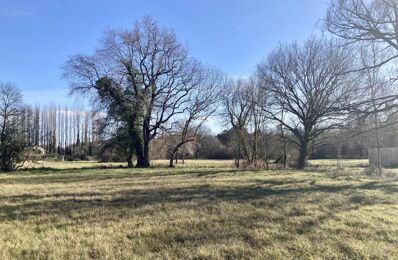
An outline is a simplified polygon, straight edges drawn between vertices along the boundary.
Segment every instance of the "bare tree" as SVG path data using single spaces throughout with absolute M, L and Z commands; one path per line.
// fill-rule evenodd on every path
M 64 160 L 69 151 L 69 140 L 70 136 L 69 127 L 69 107 L 66 105 L 65 105 L 63 114 L 64 128 L 64 153 L 63 158 Z
M 340 162 L 342 158 L 342 152 L 344 145 L 347 145 L 352 139 L 355 134 L 355 133 L 352 128 L 351 130 L 349 127 L 345 128 L 332 129 L 324 134 L 326 134 L 328 139 L 328 143 L 333 146 L 336 150 L 336 162 L 337 168 L 341 166 Z
M 325 29 L 331 33 L 340 37 L 346 40 L 348 44 L 359 43 L 370 44 L 368 43 L 377 43 L 386 54 L 384 59 L 380 60 L 377 64 L 369 65 L 368 68 L 380 66 L 398 58 L 398 2 L 395 0 L 332 0 L 328 10 L 325 22 Z
M 38 105 L 36 105 L 34 109 L 33 130 L 34 142 L 34 146 L 38 147 L 40 144 L 40 109 Z
M 26 145 L 25 130 L 21 122 L 21 118 L 24 114 L 24 110 L 21 91 L 12 84 L 10 83 L 0 83 L 0 170 L 6 172 L 13 171 L 22 166 L 26 159 L 24 153 Z
M 391 79 L 396 81 L 397 77 L 396 75 L 398 52 L 398 2 L 394 0 L 332 0 L 328 10 L 326 18 L 324 22 L 325 29 L 329 32 L 344 39 L 346 45 L 360 45 L 362 49 L 367 48 L 372 49 L 375 45 L 378 50 L 380 59 L 375 63 L 362 64 L 362 67 L 355 70 L 364 70 L 375 69 L 381 67 L 388 67 L 389 70 L 394 70 Z M 380 109 L 376 112 L 384 112 L 398 108 L 398 94 L 395 92 L 390 92 L 377 98 L 377 100 L 362 100 L 357 103 L 353 103 L 351 109 L 361 116 L 372 116 L 374 112 L 374 102 Z
M 202 70 L 198 84 L 191 92 L 184 112 L 177 121 L 172 123 L 172 127 L 168 132 L 173 136 L 175 140 L 171 142 L 171 149 L 169 149 L 169 167 L 173 167 L 173 160 L 176 156 L 181 148 L 188 143 L 195 141 L 198 134 L 202 128 L 203 124 L 216 112 L 220 94 L 221 87 L 224 86 L 224 75 L 218 71 L 210 69 Z
M 378 174 L 382 176 L 382 166 L 380 150 L 381 150 L 381 129 L 390 124 L 391 123 L 390 116 L 385 120 L 388 122 L 383 122 L 381 117 L 382 113 L 380 112 L 386 104 L 385 102 L 379 103 L 378 101 L 390 93 L 394 93 L 391 83 L 388 76 L 383 68 L 377 65 L 384 59 L 384 53 L 374 44 L 370 44 L 368 48 L 363 48 L 361 51 L 361 62 L 366 69 L 364 87 L 364 100 L 370 102 L 370 108 L 369 110 L 370 114 L 364 114 L 373 120 L 373 127 L 375 138 L 375 143 L 377 151 L 377 164 Z M 393 114 L 398 113 L 398 111 L 388 111 Z M 367 128 L 362 130 L 366 132 Z
M 196 84 L 199 63 L 189 57 L 187 48 L 177 40 L 173 30 L 161 28 L 148 16 L 141 20 L 137 22 L 131 30 L 112 30 L 107 32 L 103 38 L 101 46 L 93 56 L 76 55 L 68 60 L 64 68 L 64 74 L 71 82 L 71 91 L 77 93 L 94 93 L 95 98 L 109 114 L 118 120 L 128 123 L 129 135 L 134 141 L 134 148 L 137 158 L 137 167 L 148 167 L 150 142 L 174 115 L 184 113 L 184 106 L 189 100 L 189 94 Z
M 261 82 L 259 82 L 257 78 L 253 77 L 249 79 L 249 88 L 246 94 L 248 95 L 248 99 L 251 104 L 251 110 L 249 120 L 249 134 L 250 140 L 249 144 L 251 152 L 251 157 L 248 164 L 253 164 L 254 168 L 258 166 L 258 159 L 262 158 L 265 162 L 268 169 L 268 160 L 270 156 L 265 149 L 260 151 L 259 147 L 260 137 L 262 137 L 262 142 L 265 143 L 266 134 L 266 130 L 268 126 L 269 122 L 269 116 L 267 112 L 268 102 L 268 91 L 266 86 L 260 86 Z
M 252 113 L 253 103 L 250 98 L 250 94 L 253 89 L 250 85 L 250 81 L 243 79 L 230 79 L 227 83 L 222 96 L 223 113 L 222 114 L 227 120 L 232 127 L 235 136 L 237 140 L 236 145 L 235 159 L 237 168 L 240 168 L 240 160 L 243 152 L 243 154 L 246 160 L 246 164 L 251 164 L 252 155 L 251 157 L 248 141 L 248 127 Z
M 352 61 L 348 49 L 337 48 L 329 41 L 311 38 L 302 45 L 295 43 L 289 45 L 283 44 L 273 51 L 263 63 L 259 64 L 257 72 L 259 77 L 270 93 L 271 99 L 269 113 L 272 118 L 293 134 L 295 138 L 290 138 L 293 143 L 297 145 L 299 152 L 299 157 L 297 161 L 297 166 L 300 170 L 305 167 L 307 158 L 310 150 L 324 143 L 318 139 L 325 131 L 341 124 L 345 113 L 343 109 L 350 101 L 356 92 L 356 78 L 345 72 L 351 69 Z M 281 116 L 283 111 L 285 115 L 283 120 Z

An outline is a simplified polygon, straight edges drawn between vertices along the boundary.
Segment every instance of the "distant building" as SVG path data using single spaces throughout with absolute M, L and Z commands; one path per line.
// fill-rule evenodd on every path
M 385 148 L 380 148 L 380 153 L 381 163 L 383 167 L 391 167 L 398 166 L 398 147 L 389 147 Z M 373 149 L 369 149 L 369 165 L 377 165 L 378 158 L 377 153 L 377 148 L 371 148 Z

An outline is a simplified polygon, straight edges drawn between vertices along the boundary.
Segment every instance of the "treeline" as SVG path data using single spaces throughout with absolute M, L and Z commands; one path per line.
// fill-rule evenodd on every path
M 46 105 L 24 106 L 20 119 L 20 123 L 25 137 L 26 146 L 30 148 L 37 148 L 36 152 L 52 155 L 56 158 L 64 160 L 86 160 L 94 156 L 94 144 L 99 140 L 98 135 L 98 126 L 96 122 L 98 117 L 92 112 L 84 111 L 81 106 L 63 106 L 52 104 Z
M 87 160 L 91 159 L 103 161 L 125 161 L 120 155 L 116 143 L 101 131 L 101 118 L 97 113 L 84 110 L 82 106 L 51 105 L 31 105 L 25 106 L 18 120 L 23 128 L 19 132 L 25 139 L 27 147 L 40 149 L 35 151 L 45 154 L 47 158 L 62 160 Z M 374 119 L 370 118 L 351 128 L 327 133 L 329 139 L 324 145 L 310 151 L 310 158 L 315 159 L 360 158 L 367 158 L 368 149 L 376 146 L 374 131 L 371 126 Z M 241 142 L 233 127 L 216 135 L 210 134 L 212 130 L 208 129 L 197 135 L 195 141 L 183 147 L 173 159 L 234 159 L 245 158 Z M 263 162 L 271 162 L 279 159 L 280 164 L 284 164 L 284 144 L 289 155 L 293 156 L 294 145 L 284 137 L 283 128 L 266 124 L 257 138 L 251 130 L 245 130 L 244 134 L 248 142 L 256 146 L 258 151 L 257 158 Z M 383 127 L 380 135 L 381 147 L 398 146 L 398 126 L 394 117 L 389 117 L 388 127 Z M 170 136 L 166 132 L 156 138 L 152 146 L 150 157 L 154 159 L 164 159 L 169 158 Z

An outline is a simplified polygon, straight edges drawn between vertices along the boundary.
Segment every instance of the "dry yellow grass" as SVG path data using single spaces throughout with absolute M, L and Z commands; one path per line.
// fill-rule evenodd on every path
M 310 160 L 308 164 L 310 165 L 308 166 L 335 166 L 338 164 L 343 167 L 351 167 L 349 168 L 356 167 L 364 167 L 368 166 L 368 160 L 366 159 L 351 159 L 339 160 L 325 159 L 322 159 L 318 160 Z
M 27 169 L 41 169 L 45 168 L 58 169 L 68 169 L 91 168 L 95 167 L 98 168 L 104 167 L 102 168 L 111 167 L 126 166 L 126 163 L 100 163 L 93 161 L 56 161 L 58 162 L 50 161 L 40 161 L 35 163 L 29 162 L 25 163 L 24 168 Z M 186 160 L 183 165 L 181 161 L 174 166 L 179 167 L 215 167 L 232 167 L 234 162 L 231 160 Z M 153 160 L 151 163 L 153 167 L 166 167 L 170 164 L 168 160 Z
M 342 258 L 351 259 L 398 258 L 398 180 L 395 174 L 380 178 L 365 176 L 361 167 L 343 170 L 319 164 L 305 171 L 282 170 L 268 171 L 239 171 L 224 167 L 224 163 L 207 161 L 196 165 L 192 162 L 174 169 L 163 167 L 148 169 L 79 169 L 65 164 L 55 169 L 28 170 L 12 174 L 0 174 L 0 259 L 232 259 L 298 259 L 318 258 L 333 259 Z

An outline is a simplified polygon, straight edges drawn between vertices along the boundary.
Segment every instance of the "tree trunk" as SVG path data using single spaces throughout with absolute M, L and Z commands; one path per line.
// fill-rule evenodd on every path
M 10 161 L 9 155 L 10 153 L 8 148 L 6 147 L 2 147 L 1 155 L 0 170 L 2 172 L 10 172 L 12 171 L 12 167 Z M 4 138 L 1 142 L 2 146 L 4 146 L 5 139 Z
M 306 165 L 307 161 L 308 153 L 308 144 L 306 143 L 302 143 L 300 148 L 298 161 L 297 162 L 297 169 L 304 169 Z
M 178 162 L 179 151 L 180 147 L 181 147 L 186 143 L 190 141 L 184 140 L 182 141 L 176 145 L 174 149 L 170 152 L 169 167 L 174 167 L 174 161 L 175 159 L 175 164 L 179 163 Z M 184 157 L 183 159 L 183 165 L 184 163 Z
M 382 168 L 381 153 L 380 135 L 379 131 L 378 116 L 377 112 L 374 113 L 375 121 L 375 126 L 376 136 L 377 154 L 377 163 L 378 175 L 381 176 L 383 175 L 382 170 Z
M 142 167 L 145 168 L 150 167 L 149 150 L 149 140 L 148 138 L 144 138 L 144 151 L 142 163 Z
M 169 166 L 170 168 L 174 167 L 174 154 L 171 154 L 170 157 L 169 162 Z
M 281 130 L 283 141 L 283 167 L 286 168 L 287 166 L 287 151 L 286 142 L 286 138 L 284 134 L 284 132 L 282 126 L 281 127 L 282 130 Z
M 240 136 L 239 139 L 240 139 L 242 152 L 243 152 L 246 158 L 246 166 L 248 166 L 252 164 L 252 158 L 249 152 L 248 145 L 245 134 L 244 134 L 242 129 L 238 129 L 240 130 L 238 132 Z
M 255 128 L 253 144 L 252 152 L 252 156 L 251 161 L 254 165 L 254 167 L 257 167 L 257 161 L 258 139 L 259 131 L 256 126 Z
M 281 134 L 283 141 L 283 154 L 284 160 L 283 165 L 285 169 L 287 166 L 287 142 L 285 134 L 283 127 L 283 124 L 280 125 Z M 282 120 L 284 117 L 284 110 L 282 110 Z
M 170 167 L 174 167 L 175 165 L 174 166 L 174 161 L 175 159 L 177 165 L 178 150 L 179 146 L 178 144 L 170 153 L 169 166 Z
M 138 126 L 134 124 L 130 125 L 128 130 L 129 136 L 133 141 L 132 142 L 133 150 L 135 151 L 137 159 L 136 166 L 138 168 L 146 168 L 150 166 L 149 161 L 149 159 L 148 142 L 144 136 L 143 132 L 140 130 L 140 126 Z
M 137 160 L 136 167 L 139 168 L 146 168 L 150 167 L 149 157 L 145 152 L 142 154 L 137 154 Z
M 127 167 L 129 168 L 133 168 L 133 166 L 132 157 L 128 157 L 127 160 Z
M 240 161 L 241 145 L 239 138 L 238 140 L 238 144 L 236 154 L 236 168 L 239 169 L 240 167 Z
M 142 143 L 143 147 L 142 154 L 140 157 L 139 162 L 137 157 L 137 166 L 135 167 L 142 168 L 146 168 L 150 167 L 149 152 L 150 138 L 149 123 L 149 119 L 145 119 L 147 120 L 144 120 L 142 136 Z

